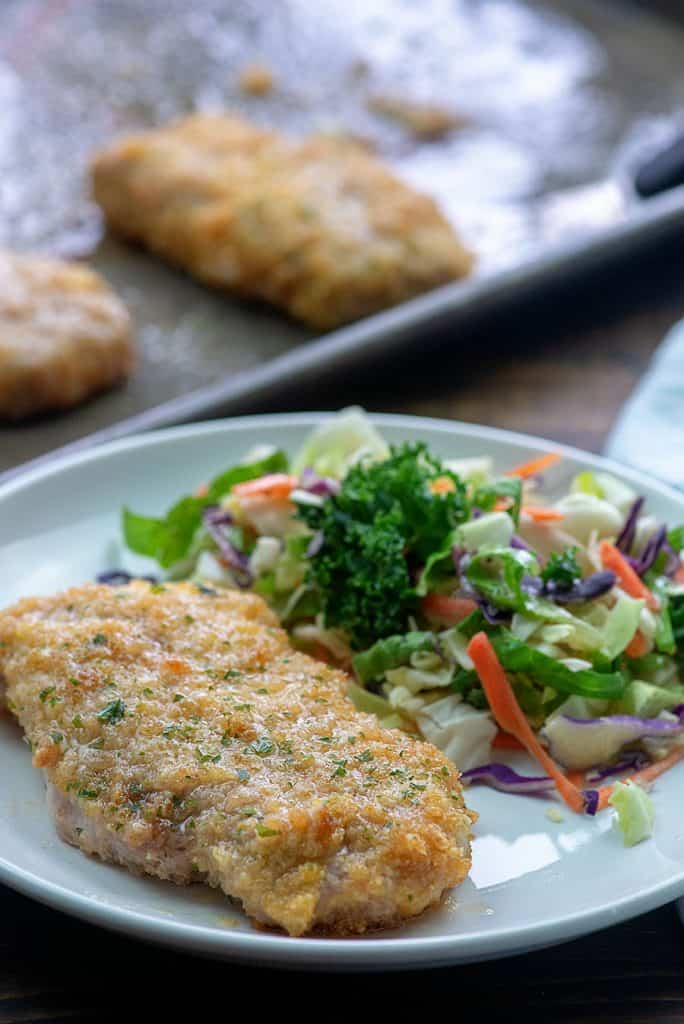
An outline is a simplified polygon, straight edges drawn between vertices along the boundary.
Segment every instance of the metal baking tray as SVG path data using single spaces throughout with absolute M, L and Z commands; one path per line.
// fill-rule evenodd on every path
M 459 344 L 458 325 L 573 272 L 599 265 L 631 246 L 651 242 L 684 223 L 684 188 L 641 202 L 631 187 L 633 168 L 684 130 L 684 19 L 666 19 L 629 0 L 425 0 L 418 5 L 401 0 L 232 0 L 26 0 L 3 0 L 0 48 L 0 242 L 24 249 L 87 258 L 114 285 L 133 312 L 140 355 L 139 369 L 129 383 L 67 414 L 0 429 L 0 473 L 69 443 L 81 445 L 143 429 L 250 409 L 334 368 L 346 369 L 408 345 L 420 334 L 448 322 L 454 346 Z M 435 197 L 479 258 L 474 276 L 319 338 L 277 313 L 210 291 L 145 253 L 104 237 L 98 212 L 87 196 L 87 162 L 92 151 L 115 135 L 151 126 L 193 109 L 237 108 L 255 120 L 297 134 L 318 130 L 349 132 L 369 140 L 400 175 Z M 465 126 L 439 141 L 418 141 L 399 125 L 369 110 L 369 98 L 381 95 L 432 102 L 464 117 Z M 262 61 L 272 70 L 277 85 L 269 97 L 244 96 L 239 89 L 239 72 L 248 61 Z

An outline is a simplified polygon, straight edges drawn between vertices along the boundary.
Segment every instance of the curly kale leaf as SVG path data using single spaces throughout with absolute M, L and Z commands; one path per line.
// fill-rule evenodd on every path
M 298 513 L 309 527 L 323 532 L 324 542 L 311 561 L 308 578 L 322 593 L 326 624 L 346 629 L 357 648 L 367 646 L 379 638 L 407 631 L 407 616 L 416 610 L 418 600 L 411 576 L 411 567 L 424 563 L 431 553 L 442 545 L 446 536 L 467 517 L 468 509 L 464 485 L 456 475 L 444 469 L 440 462 L 429 454 L 424 444 L 416 443 L 393 448 L 385 461 L 353 467 L 345 479 L 339 496 L 327 498 L 321 507 L 302 506 Z
M 576 556 L 577 548 L 566 547 L 562 553 L 552 553 L 541 574 L 544 583 L 552 582 L 561 588 L 569 588 L 582 574 Z

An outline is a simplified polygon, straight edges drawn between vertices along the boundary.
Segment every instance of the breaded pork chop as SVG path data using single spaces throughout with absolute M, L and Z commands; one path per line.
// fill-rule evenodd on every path
M 259 596 L 228 591 L 213 595 L 187 583 L 158 586 L 135 582 L 119 587 L 86 585 L 49 598 L 24 599 L 0 615 L 0 664 L 9 706 L 30 739 L 35 765 L 45 770 L 59 835 L 88 853 L 178 883 L 203 880 L 240 900 L 249 916 L 298 936 L 315 928 L 348 933 L 392 925 L 418 914 L 464 878 L 470 866 L 470 815 L 464 806 L 457 770 L 437 749 L 397 731 L 383 730 L 372 716 L 358 712 L 345 695 L 346 676 L 294 650 Z
M 134 359 L 130 320 L 126 309 L 100 276 L 82 264 L 14 253 L 0 250 L 0 418 L 16 419 L 43 412 L 72 407 L 124 378 L 132 371 Z
M 282 308 L 315 328 L 327 329 L 376 311 L 467 274 L 473 261 L 432 199 L 409 188 L 359 145 L 322 135 L 296 145 L 278 133 L 261 130 L 236 116 L 195 115 L 147 133 L 118 141 L 95 157 L 92 169 L 94 195 L 113 231 L 139 242 L 208 283 Z

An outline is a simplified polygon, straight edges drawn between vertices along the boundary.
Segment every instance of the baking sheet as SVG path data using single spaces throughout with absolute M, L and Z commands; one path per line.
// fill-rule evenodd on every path
M 603 257 L 684 216 L 684 196 L 675 194 L 643 205 L 628 186 L 632 167 L 684 129 L 684 25 L 661 20 L 634 3 L 589 0 L 357 0 L 279 0 L 146 0 L 3 0 L 0 37 L 0 241 L 21 248 L 88 257 L 120 293 L 134 314 L 140 357 L 139 371 L 128 384 L 69 414 L 0 430 L 0 471 L 98 430 L 115 433 L 247 407 L 332 363 L 350 365 L 382 349 L 408 344 L 416 332 L 439 319 L 469 314 L 524 287 L 538 287 L 572 263 Z M 90 152 L 116 134 L 148 127 L 188 110 L 238 108 L 256 121 L 299 134 L 314 130 L 349 132 L 369 139 L 402 176 L 435 196 L 479 259 L 474 277 L 314 341 L 307 330 L 274 313 L 207 290 L 148 255 L 103 237 L 98 211 L 88 199 L 86 166 Z M 432 102 L 466 117 L 467 126 L 442 141 L 419 143 L 400 126 L 368 110 L 368 97 L 381 94 Z M 252 59 L 270 66 L 277 82 L 271 97 L 244 97 L 238 86 L 239 70 Z

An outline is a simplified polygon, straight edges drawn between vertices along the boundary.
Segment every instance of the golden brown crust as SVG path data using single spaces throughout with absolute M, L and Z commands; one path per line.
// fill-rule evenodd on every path
M 94 194 L 113 231 L 139 242 L 207 283 L 278 306 L 315 328 L 329 328 L 374 312 L 467 274 L 473 261 L 433 201 L 399 181 L 362 147 L 321 136 L 296 145 L 277 133 L 258 129 L 238 117 L 196 115 L 142 135 L 123 139 L 95 157 L 92 169 Z
M 240 87 L 243 93 L 254 96 L 265 96 L 272 92 L 275 84 L 274 74 L 268 66 L 261 63 L 256 62 L 245 65 L 241 70 L 239 80 Z
M 124 587 L 82 586 L 55 597 L 24 600 L 0 615 L 0 674 L 4 674 L 9 705 L 31 740 L 35 764 L 43 769 L 53 789 L 53 807 L 61 834 L 81 848 L 137 870 L 182 882 L 203 879 L 241 901 L 250 916 L 300 935 L 315 928 L 344 933 L 391 925 L 421 912 L 465 877 L 470 865 L 470 814 L 465 808 L 456 769 L 439 751 L 398 731 L 382 729 L 372 716 L 359 713 L 345 695 L 347 676 L 293 650 L 259 597 L 228 591 L 209 597 L 190 584 L 167 584 L 162 590 L 138 581 Z
M 132 370 L 134 358 L 130 321 L 126 309 L 100 276 L 82 264 L 0 251 L 0 418 L 16 419 L 47 411 L 70 408 L 127 376 Z

